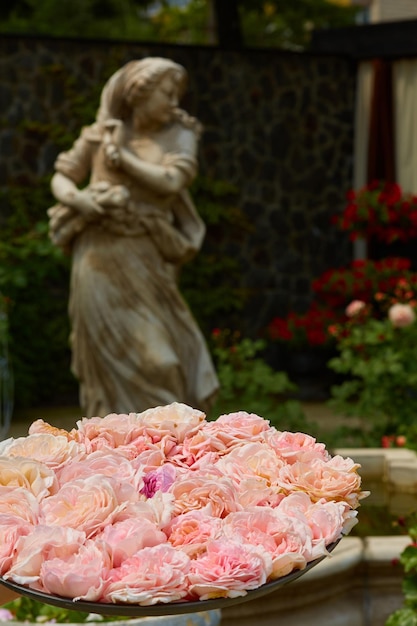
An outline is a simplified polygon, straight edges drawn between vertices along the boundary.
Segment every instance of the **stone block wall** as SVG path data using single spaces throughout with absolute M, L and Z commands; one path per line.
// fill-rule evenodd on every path
M 127 61 L 146 56 L 166 56 L 183 64 L 189 72 L 189 88 L 182 105 L 203 123 L 205 130 L 200 147 L 200 173 L 204 176 L 231 182 L 238 190 L 238 204 L 252 223 L 253 229 L 219 245 L 218 253 L 234 254 L 242 263 L 241 287 L 249 291 L 250 297 L 244 316 L 247 332 L 256 333 L 276 315 L 285 315 L 290 309 L 305 310 L 311 299 L 310 281 L 327 268 L 343 265 L 350 259 L 350 247 L 345 236 L 335 230 L 330 221 L 331 215 L 343 208 L 345 191 L 351 187 L 356 63 L 337 56 L 276 51 L 224 51 L 207 47 L 188 47 L 11 36 L 0 38 L 0 189 L 12 184 L 33 184 L 38 178 L 51 175 L 56 154 L 70 146 L 72 136 L 79 128 L 76 107 L 83 104 L 74 97 L 79 94 L 98 105 L 100 89 L 110 74 Z M 62 131 L 50 133 L 51 126 Z

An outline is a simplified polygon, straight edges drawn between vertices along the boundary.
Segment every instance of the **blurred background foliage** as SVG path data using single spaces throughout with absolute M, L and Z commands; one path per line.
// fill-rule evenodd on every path
M 312 30 L 354 24 L 362 9 L 337 0 L 175 0 L 59 0 L 0 0 L 0 33 L 18 33 L 64 37 L 78 37 L 149 41 L 184 44 L 219 45 L 229 47 L 275 47 L 300 50 L 308 47 Z

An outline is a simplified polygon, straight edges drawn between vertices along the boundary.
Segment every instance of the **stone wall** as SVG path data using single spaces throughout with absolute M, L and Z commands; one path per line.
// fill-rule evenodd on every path
M 56 154 L 70 145 L 71 134 L 77 131 L 76 100 L 67 98 L 68 91 L 86 95 L 97 104 L 101 87 L 112 72 L 128 60 L 150 55 L 167 56 L 183 64 L 189 72 L 189 89 L 182 105 L 203 122 L 205 128 L 200 151 L 200 171 L 202 175 L 232 182 L 238 190 L 238 203 L 253 225 L 253 230 L 219 245 L 218 254 L 235 254 L 242 262 L 242 285 L 251 295 L 244 317 L 249 332 L 257 332 L 275 315 L 284 315 L 289 309 L 304 310 L 311 300 L 310 281 L 325 269 L 344 264 L 350 257 L 349 243 L 330 223 L 330 216 L 343 207 L 345 194 L 352 180 L 353 126 L 356 64 L 341 57 L 272 51 L 229 51 L 200 47 L 161 46 L 126 43 L 2 36 L 0 43 L 0 188 L 13 183 L 31 184 L 39 178 L 50 175 Z M 68 131 L 54 134 L 49 132 L 52 124 Z

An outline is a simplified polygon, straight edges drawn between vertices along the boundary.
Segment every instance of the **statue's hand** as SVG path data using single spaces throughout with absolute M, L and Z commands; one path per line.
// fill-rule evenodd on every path
M 110 119 L 105 124 L 105 131 L 103 139 L 105 157 L 107 165 L 112 168 L 118 168 L 120 165 L 120 150 L 125 141 L 125 126 L 121 120 L 117 119 Z
M 104 214 L 104 210 L 102 206 L 100 206 L 93 197 L 90 191 L 86 189 L 82 190 L 79 190 L 75 193 L 73 198 L 71 204 L 76 210 L 88 220 L 89 219 L 100 216 Z
M 114 168 L 120 167 L 120 151 L 118 146 L 113 143 L 106 143 L 104 147 L 105 158 L 107 166 Z
M 125 142 L 125 125 L 121 120 L 117 119 L 109 119 L 105 124 L 104 142 L 108 144 L 111 143 L 120 148 Z

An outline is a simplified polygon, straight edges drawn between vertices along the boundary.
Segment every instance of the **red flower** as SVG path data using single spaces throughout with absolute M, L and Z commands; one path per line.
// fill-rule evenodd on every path
M 380 181 L 374 181 L 359 190 L 349 190 L 346 195 L 347 203 L 342 214 L 332 218 L 332 222 L 337 224 L 341 229 L 349 233 L 349 239 L 354 240 L 360 237 L 368 238 L 373 237 L 384 242 L 391 243 L 397 240 L 404 241 L 417 237 L 417 197 L 410 194 L 404 194 L 400 186 L 396 183 Z

